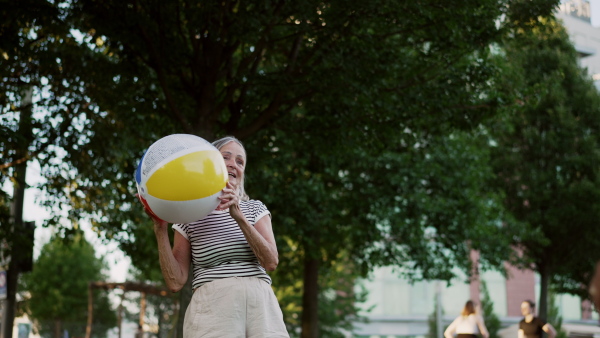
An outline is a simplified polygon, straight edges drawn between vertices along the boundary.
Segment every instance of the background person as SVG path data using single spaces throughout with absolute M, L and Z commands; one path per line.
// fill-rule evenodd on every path
M 457 338 L 477 338 L 479 333 L 484 338 L 488 338 L 489 334 L 482 317 L 476 312 L 474 301 L 468 300 L 464 306 L 460 316 L 457 317 L 444 332 L 444 338 L 453 338 L 455 334 Z
M 597 311 L 600 309 L 600 261 L 596 262 L 596 266 L 594 274 L 590 282 L 589 292 L 594 305 Z
M 229 178 L 227 184 L 223 190 L 218 207 L 203 219 L 187 224 L 174 224 L 174 239 L 172 248 L 168 234 L 168 223 L 155 217 L 146 208 L 146 213 L 152 217 L 158 246 L 160 265 L 167 287 L 174 292 L 179 291 L 186 283 L 191 262 L 193 277 L 192 284 L 193 294 L 184 319 L 183 336 L 187 338 L 202 337 L 206 338 L 239 337 L 289 337 L 283 319 L 282 313 L 271 286 L 271 277 L 265 272 L 274 270 L 278 264 L 278 254 L 272 228 L 270 213 L 264 204 L 257 200 L 250 200 L 244 190 L 244 180 L 247 157 L 242 143 L 234 137 L 226 137 L 212 143 L 223 155 Z
M 535 303 L 530 300 L 524 300 L 521 305 L 521 311 L 524 318 L 519 322 L 518 338 L 542 338 L 543 332 L 545 332 L 548 334 L 548 338 L 553 338 L 556 336 L 556 332 L 553 326 L 536 317 L 535 316 Z

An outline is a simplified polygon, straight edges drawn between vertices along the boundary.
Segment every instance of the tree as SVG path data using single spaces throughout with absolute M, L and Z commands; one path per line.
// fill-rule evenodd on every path
M 557 294 L 551 290 L 548 295 L 549 300 L 547 322 L 549 323 L 554 327 L 557 333 L 556 336 L 558 338 L 567 338 L 568 336 L 564 329 L 562 327 L 562 318 L 559 307 L 557 304 Z
M 94 248 L 85 240 L 84 235 L 81 231 L 77 231 L 71 238 L 61 238 L 56 236 L 43 246 L 40 255 L 35 262 L 32 272 L 23 276 L 24 288 L 29 292 L 31 297 L 27 302 L 27 312 L 39 325 L 40 334 L 44 336 L 62 337 L 64 329 L 74 336 L 84 336 L 86 331 L 88 283 L 106 278 L 101 272 L 106 266 L 102 259 L 95 256 Z M 96 291 L 94 295 L 94 329 L 92 333 L 94 337 L 103 337 L 108 330 L 116 326 L 116 315 L 110 305 L 108 295 L 104 292 Z
M 600 211 L 599 196 L 600 192 L 598 138 L 600 115 L 600 96 L 586 72 L 578 66 L 576 52 L 562 26 L 551 16 L 536 22 L 525 22 L 534 29 L 516 30 L 514 39 L 506 42 L 504 53 L 514 70 L 505 74 L 513 76 L 503 84 L 515 94 L 514 106 L 493 124 L 493 142 L 497 144 L 493 153 L 493 163 L 497 177 L 497 183 L 507 195 L 503 203 L 526 232 L 514 238 L 514 244 L 523 251 L 524 267 L 531 267 L 541 275 L 541 289 L 539 305 L 540 318 L 546 319 L 549 283 L 562 292 L 583 294 L 596 261 L 600 258 L 600 228 L 596 227 Z
M 481 281 L 481 292 L 482 296 L 481 301 L 482 316 L 487 329 L 489 333 L 489 338 L 499 338 L 498 332 L 501 327 L 501 323 L 498 317 L 494 312 L 494 305 L 491 299 L 487 285 L 486 281 Z
M 414 2 L 381 1 L 369 2 L 278 2 L 259 5 L 228 2 L 206 4 L 189 1 L 81 1 L 51 3 L 69 29 L 53 37 L 42 36 L 42 42 L 62 41 L 55 48 L 52 78 L 68 99 L 57 102 L 58 112 L 50 111 L 46 127 L 56 115 L 64 128 L 53 140 L 65 153 L 47 147 L 39 156 L 47 182 L 43 187 L 52 198 L 47 203 L 70 211 L 70 218 L 89 217 L 96 229 L 108 238 L 119 239 L 137 266 L 157 266 L 156 255 L 148 254 L 151 231 L 147 219 L 134 200 L 133 172 L 145 148 L 158 138 L 170 133 L 187 132 L 209 139 L 231 133 L 245 140 L 258 172 L 251 186 L 282 222 L 277 231 L 283 256 L 293 251 L 288 245 L 299 247 L 300 259 L 288 260 L 300 264 L 277 273 L 303 272 L 303 336 L 318 336 L 318 293 L 326 289 L 317 277 L 332 265 L 330 259 L 346 249 L 360 274 L 379 264 L 402 264 L 421 278 L 450 278 L 447 262 L 467 265 L 465 239 L 473 236 L 472 246 L 491 249 L 481 260 L 491 264 L 502 259 L 493 256 L 502 246 L 488 244 L 485 233 L 498 231 L 492 219 L 476 224 L 484 216 L 495 219 L 494 193 L 477 191 L 453 171 L 462 168 L 481 183 L 487 179 L 475 166 L 466 168 L 457 161 L 443 167 L 444 144 L 457 129 L 459 142 L 451 142 L 463 160 L 471 160 L 460 148 L 476 145 L 460 132 L 476 128 L 483 119 L 493 116 L 499 103 L 491 87 L 496 71 L 487 45 L 499 39 L 505 30 L 498 24 L 508 7 L 521 1 L 486 0 L 443 5 L 436 1 Z M 524 13 L 536 17 L 540 10 L 550 10 L 555 2 L 527 1 Z M 486 153 L 479 153 L 474 160 L 480 165 Z M 285 203 L 292 197 L 298 210 Z
M 429 330 L 427 336 L 429 338 L 440 338 L 442 337 L 438 337 L 438 322 L 437 317 L 438 297 L 434 298 L 434 309 L 432 313 L 428 316 L 428 324 Z M 443 326 L 441 329 L 442 335 L 445 330 L 446 330 L 448 326 L 443 324 L 443 320 L 442 322 Z M 444 311 L 442 306 L 441 312 L 440 312 L 443 318 Z
M 81 101 L 71 99 L 78 96 L 76 88 L 63 81 L 59 59 L 55 47 L 66 42 L 61 39 L 69 29 L 61 24 L 59 4 L 36 0 L 27 0 L 17 4 L 11 2 L 3 3 L 1 11 L 0 38 L 0 75 L 3 79 L 0 88 L 0 171 L 0 184 L 4 185 L 9 179 L 13 187 L 13 193 L 10 199 L 4 191 L 0 192 L 0 240 L 2 244 L 2 256 L 12 258 L 8 265 L 6 311 L 3 317 L 3 336 L 10 336 L 12 332 L 18 275 L 23 270 L 18 263 L 23 257 L 32 254 L 22 250 L 32 247 L 20 245 L 24 239 L 23 204 L 25 189 L 27 188 L 26 177 L 28 162 L 38 156 L 45 157 L 50 156 L 57 148 L 52 148 L 64 134 L 68 134 L 74 116 L 72 109 L 78 107 Z M 47 113 L 41 115 L 38 106 L 44 106 Z M 74 89 L 73 93 L 64 92 L 66 87 Z
M 318 244 L 310 242 L 320 238 L 320 249 L 313 249 L 317 257 L 319 276 L 325 274 L 337 252 L 347 252 L 354 262 L 355 269 L 361 274 L 380 264 L 397 265 L 414 279 L 433 278 L 448 278 L 453 274 L 451 267 L 459 266 L 468 271 L 470 248 L 477 246 L 487 253 L 482 260 L 488 266 L 497 266 L 508 246 L 502 243 L 504 237 L 495 219 L 500 219 L 500 211 L 495 209 L 494 194 L 482 192 L 481 188 L 489 185 L 485 167 L 488 160 L 480 138 L 471 138 L 468 134 L 456 132 L 452 137 L 433 137 L 422 148 L 406 145 L 404 154 L 389 149 L 372 155 L 350 152 L 346 159 L 332 154 L 340 149 L 356 149 L 336 145 L 345 141 L 310 135 L 308 142 L 288 145 L 285 137 L 272 142 L 278 153 L 259 151 L 253 153 L 272 157 L 270 162 L 249 177 L 250 192 L 263 188 L 270 201 L 275 223 L 289 222 L 286 228 L 293 230 L 283 234 L 283 239 L 295 245 L 281 248 L 281 254 L 286 256 L 288 248 L 293 250 L 294 259 L 280 259 L 279 269 L 289 276 L 293 271 L 297 276 L 288 278 L 293 281 L 303 277 L 294 265 L 302 253 Z M 305 161 L 313 161 L 328 169 L 308 169 L 303 166 L 293 167 L 284 163 L 295 163 L 289 158 L 306 152 L 311 154 Z M 287 208 L 289 192 L 293 192 L 295 209 L 286 211 L 290 218 L 277 218 Z M 329 220 L 324 218 L 328 210 L 336 210 L 337 214 L 330 213 Z M 309 148 L 313 142 L 327 147 Z M 374 221 L 378 226 L 367 226 Z M 257 173 L 265 176 L 256 179 Z

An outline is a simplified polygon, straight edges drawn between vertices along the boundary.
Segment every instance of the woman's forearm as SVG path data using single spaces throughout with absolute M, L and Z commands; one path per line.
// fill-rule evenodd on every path
M 276 246 L 273 244 L 268 242 L 246 219 L 237 221 L 237 222 L 246 239 L 257 258 L 259 262 L 266 270 L 271 271 L 275 270 L 278 264 L 278 254 Z
M 170 243 L 168 232 L 163 229 L 155 229 L 155 233 L 158 245 L 159 259 L 161 270 L 167 287 L 173 292 L 179 291 L 185 284 L 187 280 L 189 271 L 189 266 L 183 267 L 182 265 L 176 258 Z
M 554 338 L 556 335 L 556 331 L 554 327 L 551 324 L 547 323 L 542 327 L 543 331 L 547 332 L 548 338 Z

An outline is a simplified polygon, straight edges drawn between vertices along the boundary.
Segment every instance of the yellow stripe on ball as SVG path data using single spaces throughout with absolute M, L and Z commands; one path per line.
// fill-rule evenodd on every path
M 160 199 L 172 201 L 185 201 L 198 199 L 213 195 L 224 188 L 228 179 L 227 171 L 221 153 L 213 150 L 207 150 L 190 153 L 174 159 L 168 162 L 160 168 L 155 171 L 147 181 L 146 186 L 150 195 Z

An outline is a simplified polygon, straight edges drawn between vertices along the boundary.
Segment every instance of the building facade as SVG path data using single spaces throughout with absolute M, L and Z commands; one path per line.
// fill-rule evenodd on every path
M 530 270 L 520 270 L 509 266 L 507 269 L 509 278 L 505 278 L 501 273 L 492 271 L 483 272 L 479 279 L 471 279 L 457 271 L 460 276 L 449 283 L 438 281 L 430 281 L 410 283 L 391 268 L 381 268 L 375 271 L 372 279 L 362 281 L 362 285 L 369 291 L 368 301 L 363 305 L 363 315 L 370 319 L 368 323 L 357 323 L 354 337 L 384 338 L 399 337 L 426 337 L 430 332 L 429 321 L 435 314 L 438 289 L 444 325 L 447 325 L 458 316 L 467 300 L 474 300 L 477 304 L 481 304 L 481 291 L 483 282 L 488 291 L 489 299 L 493 305 L 494 312 L 500 319 L 503 327 L 514 325 L 523 318 L 519 309 L 522 301 L 528 299 L 536 302 L 539 298 L 539 276 Z M 597 312 L 593 311 L 590 303 L 570 295 L 557 295 L 555 299 L 557 307 L 564 323 L 571 323 L 582 325 L 598 326 L 599 317 Z
M 593 78 L 597 88 L 600 90 L 600 0 L 570 0 L 568 1 L 562 1 L 557 12 L 557 17 L 562 20 L 576 49 L 579 53 L 580 57 L 580 65 L 588 70 L 589 75 Z

